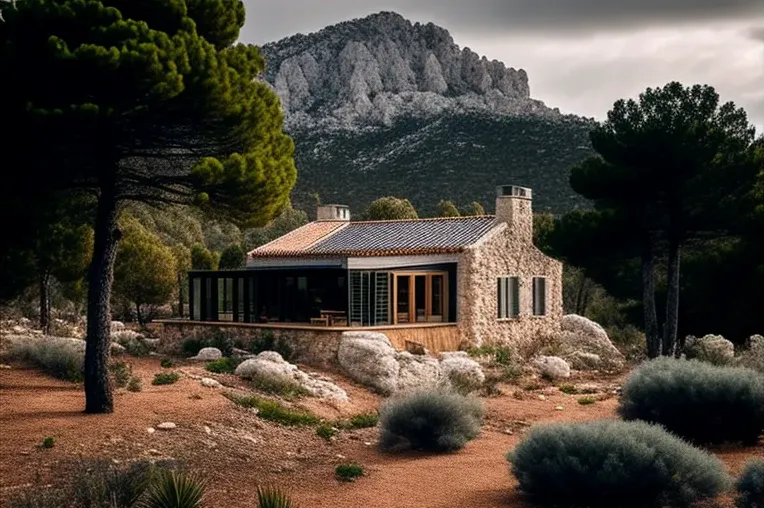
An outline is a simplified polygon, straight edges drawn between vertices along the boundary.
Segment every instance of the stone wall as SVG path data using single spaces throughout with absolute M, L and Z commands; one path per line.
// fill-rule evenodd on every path
M 469 346 L 504 344 L 527 345 L 539 336 L 554 334 L 560 330 L 563 313 L 562 296 L 562 263 L 545 255 L 531 243 L 523 240 L 532 224 L 532 214 L 527 214 L 531 224 L 522 226 L 520 235 L 516 236 L 506 223 L 500 223 L 479 242 L 462 254 L 457 271 L 459 328 L 463 339 Z M 520 316 L 514 319 L 499 320 L 498 313 L 497 279 L 502 276 L 516 276 L 520 278 Z M 537 276 L 547 277 L 547 316 L 533 316 L 532 291 L 532 279 Z
M 323 330 L 300 328 L 286 328 L 262 326 L 258 327 L 251 324 L 221 323 L 208 323 L 173 321 L 163 321 L 160 333 L 160 351 L 169 354 L 179 354 L 182 350 L 182 344 L 185 339 L 209 336 L 217 329 L 233 337 L 248 340 L 259 336 L 268 331 L 272 332 L 277 339 L 284 338 L 294 350 L 297 362 L 321 368 L 336 365 L 340 339 L 342 330 Z

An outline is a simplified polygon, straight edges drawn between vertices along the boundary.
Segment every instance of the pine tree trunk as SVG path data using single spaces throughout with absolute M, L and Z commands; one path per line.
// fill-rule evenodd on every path
M 647 350 L 649 358 L 655 358 L 661 355 L 661 339 L 659 334 L 657 316 L 655 296 L 655 261 L 651 241 L 649 241 L 645 247 L 642 257 L 643 308 L 645 324 L 645 331 L 647 346 Z
M 94 235 L 94 251 L 89 273 L 89 279 L 87 309 L 87 339 L 85 361 L 85 377 L 86 413 L 113 413 L 113 395 L 108 372 L 108 364 L 110 353 L 110 333 L 111 315 L 110 302 L 114 263 L 119 239 L 122 235 L 117 228 L 118 211 L 114 191 L 108 188 L 102 189 L 99 197 Z
M 40 326 L 45 335 L 51 335 L 51 313 L 50 290 L 50 271 L 46 268 L 42 270 L 39 284 Z
M 681 242 L 677 239 L 671 239 L 669 247 L 669 254 L 667 274 L 667 282 L 668 286 L 665 323 L 662 352 L 663 356 L 673 356 L 676 352 L 678 328 L 679 292 L 680 274 Z
M 181 272 L 179 272 L 178 275 L 179 299 L 179 305 L 178 314 L 180 318 L 184 318 L 184 291 L 183 276 Z
M 137 321 L 140 326 L 143 326 L 144 323 L 142 314 L 141 313 L 141 304 L 137 302 L 135 303 L 136 309 L 136 315 Z

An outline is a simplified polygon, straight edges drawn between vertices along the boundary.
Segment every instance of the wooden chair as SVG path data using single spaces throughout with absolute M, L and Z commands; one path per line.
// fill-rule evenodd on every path
M 348 323 L 347 317 L 343 316 L 338 316 L 336 317 L 332 317 L 331 320 L 331 326 L 342 326 L 347 327 Z
M 310 319 L 310 324 L 312 325 L 325 326 L 329 326 L 329 318 L 327 317 L 314 317 Z

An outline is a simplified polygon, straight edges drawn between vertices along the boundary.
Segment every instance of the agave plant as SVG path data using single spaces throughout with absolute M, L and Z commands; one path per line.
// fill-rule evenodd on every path
M 283 491 L 277 488 L 264 488 L 258 487 L 257 491 L 258 501 L 258 508 L 299 508 L 291 500 L 289 496 Z
M 190 475 L 180 472 L 169 470 L 159 472 L 146 491 L 146 496 L 142 504 L 143 508 L 201 508 L 205 490 L 205 486 L 202 481 Z

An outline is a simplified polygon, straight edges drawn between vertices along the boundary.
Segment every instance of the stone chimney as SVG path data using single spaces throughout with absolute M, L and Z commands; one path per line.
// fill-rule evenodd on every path
M 505 185 L 497 188 L 496 211 L 495 217 L 497 223 L 503 222 L 508 224 L 510 234 L 516 239 L 524 243 L 532 243 L 533 231 L 532 190 L 528 188 L 511 185 Z
M 317 208 L 317 221 L 339 221 L 346 222 L 350 221 L 350 211 L 348 206 L 335 204 L 328 205 L 319 205 Z

